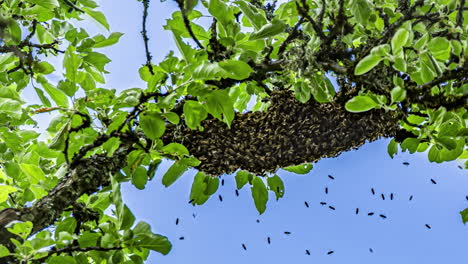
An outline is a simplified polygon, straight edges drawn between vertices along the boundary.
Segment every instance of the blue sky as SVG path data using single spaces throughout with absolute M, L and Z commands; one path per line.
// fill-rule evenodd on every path
M 122 185 L 124 199 L 138 219 L 149 222 L 155 232 L 168 236 L 173 243 L 173 250 L 168 256 L 152 253 L 148 263 L 178 264 L 183 263 L 225 264 L 253 263 L 257 262 L 278 263 L 288 262 L 295 263 L 453 263 L 465 260 L 468 246 L 468 227 L 463 225 L 458 212 L 468 207 L 468 202 L 465 198 L 468 193 L 468 176 L 466 172 L 458 169 L 455 162 L 442 164 L 429 163 L 425 154 L 410 155 L 403 152 L 392 159 L 386 154 L 387 139 L 362 146 L 359 150 L 346 152 L 337 158 L 323 160 L 315 164 L 313 170 L 307 176 L 278 171 L 286 186 L 285 197 L 276 202 L 272 194 L 265 214 L 259 216 L 255 208 L 248 188 L 241 189 L 239 198 L 235 196 L 234 176 L 225 176 L 225 185 L 203 206 L 193 207 L 187 203 L 191 184 L 195 171 L 190 171 L 169 188 L 164 188 L 161 183 L 162 174 L 171 163 L 164 162 L 153 181 L 148 184 L 145 190 L 141 191 L 128 184 Z M 145 61 L 142 39 L 140 35 L 142 6 L 138 1 L 101 1 L 101 7 L 108 19 L 112 30 L 125 33 L 118 45 L 106 49 L 106 53 L 113 61 L 106 69 L 112 73 L 107 76 L 107 88 L 125 89 L 146 86 L 140 81 L 137 70 Z M 149 19 L 150 48 L 155 61 L 159 61 L 174 47 L 171 33 L 163 31 L 162 26 L 175 8 L 173 1 L 152 1 Z M 336 207 L 335 212 L 320 204 L 322 200 Z M 355 207 L 360 207 L 360 215 L 355 215 Z M 266 243 L 267 236 L 271 236 L 271 246 Z M 385 193 L 386 200 L 381 200 L 380 193 Z M 395 196 L 394 200 L 388 199 L 392 191 Z M 371 188 L 375 188 L 376 196 L 371 195 Z M 242 242 L 247 246 L 247 251 L 242 250 Z M 304 201 L 309 202 L 310 208 L 305 208 Z M 379 218 L 379 214 L 387 215 L 387 219 Z M 224 202 L 219 202 L 218 195 L 222 195 Z M 330 190 L 327 196 L 324 191 L 325 186 Z M 414 196 L 413 201 L 407 201 L 410 195 Z M 374 216 L 368 216 L 367 212 L 375 212 Z M 306 248 L 311 252 L 310 256 L 305 254 Z M 409 166 L 402 165 L 404 161 L 410 162 Z M 433 229 L 427 229 L 424 224 L 429 224 Z M 328 179 L 329 174 L 334 176 L 335 180 Z M 175 225 L 176 218 L 180 219 L 179 225 Z M 285 235 L 283 231 L 290 231 L 291 235 Z M 431 177 L 438 184 L 431 184 Z M 333 250 L 332 256 L 326 254 Z

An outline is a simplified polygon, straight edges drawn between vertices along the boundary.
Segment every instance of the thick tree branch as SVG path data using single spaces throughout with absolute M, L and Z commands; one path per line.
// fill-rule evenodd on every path
M 110 175 L 112 175 L 125 166 L 126 159 L 126 155 L 129 150 L 129 146 L 123 145 L 111 158 L 104 155 L 95 155 L 89 158 L 83 160 L 74 168 L 69 170 L 67 174 L 58 185 L 31 207 L 19 209 L 13 209 L 9 208 L 0 212 L 0 244 L 5 245 L 12 249 L 14 248 L 10 240 L 14 236 L 4 227 L 14 220 L 27 221 L 33 222 L 33 229 L 31 235 L 53 224 L 65 209 L 72 205 L 76 200 L 84 194 L 92 194 L 99 190 L 100 187 L 109 185 L 110 181 Z M 1 257 L 0 263 L 4 263 Z

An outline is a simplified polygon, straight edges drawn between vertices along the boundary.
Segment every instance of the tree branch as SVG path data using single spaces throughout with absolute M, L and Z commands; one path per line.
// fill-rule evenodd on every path
M 154 75 L 153 68 L 151 63 L 152 57 L 149 50 L 148 43 L 149 39 L 147 35 L 146 25 L 147 15 L 148 17 L 149 0 L 142 0 L 144 9 L 143 12 L 142 25 L 142 29 L 141 33 L 143 38 L 145 48 L 146 60 L 146 65 L 148 68 L 151 74 Z

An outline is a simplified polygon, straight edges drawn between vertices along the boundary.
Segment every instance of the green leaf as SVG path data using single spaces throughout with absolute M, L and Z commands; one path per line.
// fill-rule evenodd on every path
M 358 23 L 365 26 L 367 23 L 369 18 L 372 13 L 372 11 L 370 3 L 366 0 L 352 0 L 349 4 L 351 13 Z
M 397 154 L 398 150 L 398 145 L 395 140 L 396 139 L 392 139 L 389 143 L 387 149 L 387 151 L 390 157 L 393 159 L 395 154 Z
M 266 205 L 268 200 L 268 192 L 266 187 L 261 178 L 257 176 L 253 180 L 253 186 L 251 189 L 253 199 L 256 207 L 259 214 L 263 214 L 266 209 Z
M 363 112 L 370 110 L 380 105 L 374 101 L 371 97 L 363 95 L 359 95 L 361 96 L 356 96 L 354 97 L 345 104 L 345 109 L 350 112 L 356 113 Z
M 38 82 L 40 82 L 42 86 L 47 93 L 57 105 L 66 108 L 68 108 L 68 100 L 66 94 L 49 83 L 44 77 L 40 76 L 38 78 Z
M 22 222 L 14 223 L 12 228 L 9 228 L 7 229 L 9 232 L 19 236 L 24 239 L 28 237 L 32 230 L 33 226 L 32 222 L 26 221 L 28 222 Z
M 26 1 L 35 4 L 36 4 L 47 9 L 54 9 L 54 8 L 59 6 L 59 4 L 57 0 L 28 0 Z
M 108 73 L 106 72 L 104 68 L 107 63 L 111 62 L 111 60 L 105 55 L 101 53 L 95 52 L 88 52 L 88 54 L 82 59 L 86 62 L 92 65 L 97 69 L 102 72 Z
M 64 220 L 58 223 L 55 232 L 55 238 L 57 239 L 59 235 L 60 232 L 65 232 L 69 234 L 74 234 L 77 224 L 77 222 L 75 218 L 73 217 L 69 217 Z
M 205 203 L 208 200 L 210 196 L 206 194 L 205 193 L 205 189 L 206 191 L 208 185 L 206 181 L 205 180 L 207 176 L 202 172 L 198 172 L 195 176 L 191 187 L 190 199 L 194 205 L 201 205 Z
M 22 104 L 18 101 L 7 98 L 0 98 L 0 113 L 4 113 L 8 116 L 12 118 L 17 120 L 21 119 L 22 113 Z
M 356 66 L 354 74 L 357 75 L 361 75 L 366 73 L 372 69 L 379 64 L 379 63 L 382 59 L 382 57 L 371 54 L 368 55 L 361 60 L 359 62 Z
M 28 177 L 30 182 L 34 184 L 46 180 L 45 174 L 44 173 L 41 168 L 36 165 L 32 164 L 27 164 L 22 163 L 20 166 L 22 170 Z
M 294 84 L 294 94 L 296 99 L 302 103 L 305 103 L 310 99 L 311 95 L 311 91 L 310 86 L 309 86 L 302 81 L 299 81 Z
M 313 75 L 313 77 L 309 79 L 312 81 L 311 88 L 310 88 L 315 100 L 320 103 L 327 103 L 333 100 L 333 99 L 335 95 L 335 90 L 332 83 L 330 81 L 323 73 Z
M 203 62 L 203 63 L 194 69 L 192 73 L 192 78 L 196 80 L 201 79 L 213 79 L 227 77 L 227 73 L 224 69 L 220 67 L 218 63 L 213 63 Z
M 239 60 L 236 61 L 232 60 L 228 60 L 230 61 L 225 61 L 219 62 L 219 65 L 223 70 L 227 72 L 227 77 L 237 80 L 242 80 L 248 78 L 249 76 L 253 71 L 253 70 L 248 64 L 244 62 Z
M 432 39 L 431 39 L 428 44 L 428 48 L 429 50 L 436 59 L 445 61 L 449 59 L 450 58 L 450 54 L 451 48 L 450 43 L 448 39 L 443 37 L 436 37 Z
M 74 257 L 70 256 L 53 256 L 47 259 L 47 264 L 61 264 L 65 263 L 70 264 L 77 264 L 77 263 Z
M 63 63 L 66 72 L 65 75 L 66 77 L 73 82 L 77 82 L 78 78 L 77 79 L 78 70 L 79 66 L 80 66 L 83 60 L 82 59 L 76 52 L 76 50 L 74 46 L 70 45 L 67 49 L 64 56 Z
M 189 166 L 184 163 L 181 161 L 176 161 L 168 170 L 164 175 L 162 179 L 162 182 L 165 187 L 168 187 L 174 183 L 184 172 L 188 170 Z
M 137 188 L 141 190 L 144 189 L 146 184 L 148 180 L 148 177 L 146 169 L 143 167 L 140 166 L 136 168 L 132 175 L 132 184 Z
M 119 225 L 119 230 L 125 230 L 129 229 L 133 225 L 135 220 L 135 216 L 133 214 L 127 206 L 128 205 L 123 205 L 122 211 L 121 209 L 118 215 Z
M 283 197 L 284 195 L 284 191 L 285 189 L 284 184 L 282 180 L 279 176 L 275 174 L 273 177 L 269 177 L 267 180 L 268 186 L 275 194 L 276 196 L 276 200 Z
M 287 28 L 287 24 L 281 20 L 276 18 L 274 18 L 271 22 L 271 23 L 266 24 L 259 29 L 259 30 L 252 33 L 249 38 L 250 41 L 255 40 L 268 38 L 279 34 L 283 32 Z
M 310 172 L 312 170 L 313 166 L 311 163 L 304 163 L 304 164 L 283 168 L 284 170 L 298 174 L 306 174 Z
M 79 245 L 83 248 L 88 247 L 92 247 L 97 245 L 97 242 L 100 237 L 101 237 L 101 234 L 97 233 L 93 233 L 89 231 L 85 231 L 79 236 L 78 241 Z
M 391 45 L 393 54 L 396 55 L 400 53 L 402 48 L 408 40 L 409 36 L 409 32 L 408 30 L 404 28 L 400 28 L 394 35 L 391 40 Z
M 400 57 L 396 57 L 394 61 L 393 68 L 397 70 L 402 72 L 406 72 L 407 70 L 407 65 L 406 60 Z
M 249 179 L 253 178 L 253 175 L 245 171 L 241 171 L 243 170 L 239 171 L 238 171 L 235 177 L 237 189 L 241 189 L 243 186 L 249 182 Z
M 391 90 L 391 101 L 392 103 L 399 102 L 403 101 L 406 97 L 406 90 L 400 87 L 401 86 L 397 86 Z
M 232 101 L 227 91 L 225 90 L 217 90 L 213 91 L 205 96 L 206 106 L 208 112 L 216 118 L 224 122 L 230 127 L 231 122 L 234 118 L 234 109 Z
M 145 248 L 167 255 L 170 251 L 172 247 L 171 243 L 168 241 L 167 237 L 160 235 L 149 233 L 145 233 L 141 234 L 135 235 L 133 247 L 134 246 Z
M 456 141 L 448 137 L 434 137 L 435 141 L 440 144 L 445 148 L 449 150 L 454 150 L 457 146 L 457 145 Z
M 149 137 L 151 140 L 155 140 L 159 138 L 164 134 L 165 130 L 166 129 L 164 120 L 157 114 L 153 113 L 146 113 L 142 115 L 141 114 L 139 119 L 141 128 L 142 128 L 145 135 Z
M 214 194 L 217 190 L 219 186 L 219 179 L 218 177 L 206 176 L 205 179 L 206 185 L 206 189 L 204 190 L 204 194 L 208 196 L 210 196 Z
M 224 1 L 220 0 L 209 0 L 208 9 L 209 13 L 213 15 L 223 26 L 226 26 L 234 21 L 234 18 L 232 10 Z
M 263 26 L 267 24 L 267 20 L 263 12 L 255 7 L 249 3 L 244 1 L 236 1 L 235 3 L 238 5 L 242 12 L 247 18 L 257 31 Z
M 463 223 L 466 224 L 468 221 L 468 208 L 467 208 L 462 211 L 460 211 L 460 214 L 462 218 Z
M 118 42 L 119 40 L 124 34 L 119 32 L 112 32 L 107 39 L 102 35 L 100 34 L 93 37 L 93 39 L 95 42 L 96 43 L 92 46 L 95 48 L 100 48 L 110 46 Z
M 189 154 L 189 152 L 187 148 L 181 144 L 177 143 L 169 143 L 169 144 L 161 148 L 161 151 L 173 155 L 182 157 L 186 155 L 188 156 Z
M 208 114 L 204 106 L 197 101 L 196 101 L 188 100 L 190 101 L 185 101 L 183 108 L 183 110 L 185 118 L 185 122 L 190 129 L 196 129 L 199 125 L 200 127 L 200 122 L 206 119 Z
M 17 191 L 17 189 L 15 187 L 7 185 L 0 185 L 0 203 L 1 203 L 5 202 L 8 198 L 9 194 Z
M 0 245 L 0 258 L 7 256 L 10 254 L 9 249 L 2 245 Z
M 406 138 L 401 144 L 401 148 L 404 153 L 407 149 L 412 154 L 416 152 L 420 143 L 420 140 L 416 138 Z
M 51 73 L 54 72 L 55 69 L 54 68 L 51 64 L 45 61 L 44 61 L 37 63 L 33 64 L 33 69 L 36 73 L 40 73 L 46 75 Z
M 167 120 L 173 124 L 178 124 L 180 122 L 180 118 L 179 117 L 176 113 L 172 112 L 169 112 L 162 114 Z
M 110 27 L 105 16 L 104 15 L 101 11 L 92 10 L 92 9 L 85 7 L 81 8 L 85 11 L 85 13 L 95 20 L 97 22 L 103 26 L 108 30 L 110 29 Z

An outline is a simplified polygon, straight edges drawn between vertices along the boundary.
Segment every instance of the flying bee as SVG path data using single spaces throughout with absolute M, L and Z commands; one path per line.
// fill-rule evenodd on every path
M 309 205 L 306 200 L 304 203 L 307 208 L 309 208 Z
M 221 185 L 224 186 L 224 179 L 221 180 Z
M 179 222 L 179 218 L 177 218 L 175 223 L 177 226 Z
M 335 207 L 331 206 L 328 207 L 332 210 L 335 210 Z
M 284 234 L 289 235 L 292 233 L 288 231 L 284 231 Z
M 433 179 L 431 179 L 431 181 L 433 184 L 437 184 L 437 182 Z
M 413 195 L 410 195 L 409 200 L 410 202 L 413 198 Z
M 375 195 L 375 191 L 374 188 L 371 188 L 371 192 L 374 196 Z
M 374 215 L 374 212 L 370 212 L 369 211 L 368 216 L 370 216 Z
M 388 218 L 384 215 L 382 214 L 381 214 L 379 216 L 384 219 Z
M 371 248 L 369 248 L 370 253 L 373 253 L 373 249 Z
M 332 175 L 328 175 L 329 178 L 333 180 L 335 179 Z
M 237 189 L 235 191 L 236 196 L 239 196 L 239 193 Z
M 325 188 L 325 193 L 328 194 L 328 187 Z
M 394 196 L 394 194 L 392 192 L 390 195 L 390 199 L 393 200 Z
M 267 237 L 267 243 L 270 244 L 271 244 L 271 240 L 270 237 Z
M 310 255 L 310 251 L 308 250 L 306 250 L 306 254 L 309 255 Z
M 260 220 L 258 219 L 255 221 L 258 223 L 260 223 Z
M 219 194 L 219 199 L 222 203 L 223 199 L 221 195 L 220 196 Z
M 385 195 L 383 193 L 381 194 L 382 200 L 385 200 Z
M 411 164 L 408 162 L 403 162 L 403 165 L 407 166 Z
M 468 202 L 468 196 L 465 197 Z
M 334 251 L 329 251 L 328 250 L 327 255 L 330 255 L 334 253 Z
M 246 246 L 243 242 L 242 246 L 244 250 L 247 250 Z
M 320 202 L 320 203 L 322 206 L 328 204 L 325 202 Z
M 359 212 L 359 208 L 356 208 L 355 213 L 357 216 Z
M 178 238 L 180 239 L 178 240 L 184 240 L 184 237 L 182 236 Z
M 187 203 L 192 204 L 190 203 L 194 202 L 195 199 L 192 199 Z
M 431 229 L 431 226 L 429 224 L 425 224 L 426 228 Z

